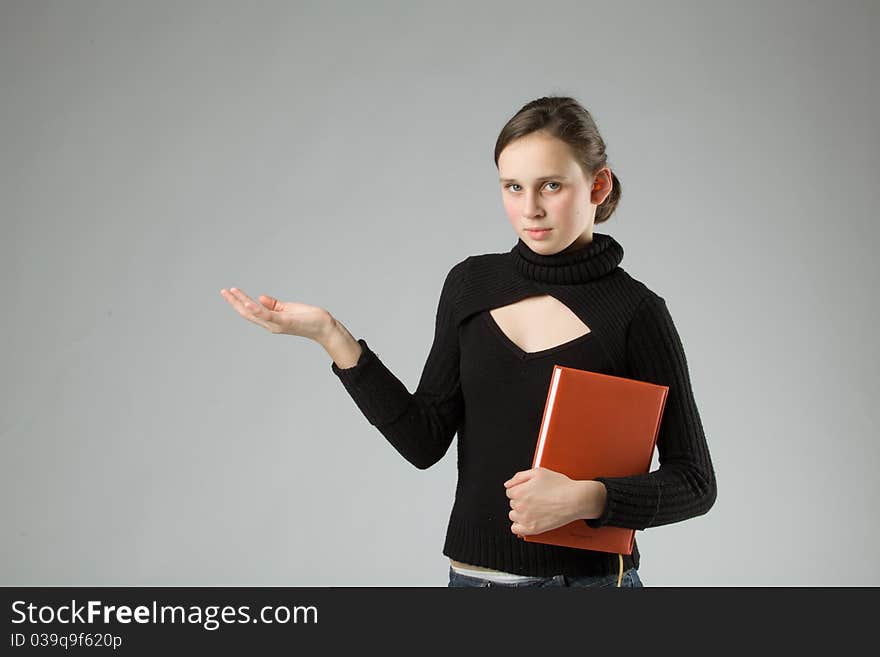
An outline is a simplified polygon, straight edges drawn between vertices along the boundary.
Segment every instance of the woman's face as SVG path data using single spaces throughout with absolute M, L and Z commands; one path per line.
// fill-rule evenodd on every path
M 499 155 L 498 164 L 503 203 L 510 222 L 517 234 L 534 252 L 546 255 L 577 250 L 592 242 L 596 207 L 603 202 L 611 190 L 611 175 L 609 167 L 604 167 L 592 178 L 587 178 L 573 157 L 567 143 L 540 131 L 524 136 L 508 144 Z M 529 232 L 533 228 L 546 229 L 538 233 Z

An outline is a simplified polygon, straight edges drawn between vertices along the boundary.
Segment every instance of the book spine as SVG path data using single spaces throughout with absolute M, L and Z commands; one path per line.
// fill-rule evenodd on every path
M 540 467 L 541 460 L 546 437 L 549 429 L 556 397 L 556 392 L 560 378 L 563 370 L 558 365 L 554 365 L 553 375 L 549 389 L 542 420 L 540 432 L 533 461 L 533 468 Z

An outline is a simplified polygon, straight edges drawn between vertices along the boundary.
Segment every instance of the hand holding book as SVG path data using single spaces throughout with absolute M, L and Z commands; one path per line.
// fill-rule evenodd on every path
M 537 534 L 559 527 L 580 519 L 599 517 L 604 509 L 606 493 L 604 484 L 593 480 L 574 480 L 563 473 L 541 467 L 518 472 L 504 484 L 511 509 L 508 518 L 512 521 L 511 532 L 519 536 Z

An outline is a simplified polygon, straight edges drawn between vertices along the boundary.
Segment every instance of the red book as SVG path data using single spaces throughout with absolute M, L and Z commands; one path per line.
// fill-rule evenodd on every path
M 589 480 L 600 476 L 615 477 L 643 474 L 649 471 L 669 387 L 656 384 L 583 370 L 554 365 L 535 451 L 532 468 L 542 467 L 562 473 L 575 480 Z M 607 525 L 597 529 L 590 528 L 582 518 L 560 527 L 538 534 L 523 536 L 523 540 L 621 554 L 632 554 L 635 530 Z

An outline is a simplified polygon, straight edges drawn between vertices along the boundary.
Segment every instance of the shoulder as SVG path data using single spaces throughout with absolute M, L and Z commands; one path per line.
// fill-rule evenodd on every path
M 654 344 L 660 341 L 667 345 L 672 340 L 678 341 L 678 329 L 670 311 L 666 297 L 643 283 L 627 275 L 632 282 L 632 288 L 638 291 L 636 302 L 630 307 L 630 317 L 627 327 L 627 341 L 631 343 L 641 342 Z
M 483 254 L 476 254 L 468 256 L 464 261 L 468 266 L 473 274 L 478 275 L 484 273 L 490 273 L 497 270 L 501 267 L 510 262 L 510 253 L 485 253 Z
M 462 288 L 466 285 L 468 278 L 468 271 L 470 267 L 470 255 L 452 265 L 446 273 L 442 286 L 439 303 L 443 307 L 451 307 L 456 306 L 462 293 Z
M 613 274 L 617 279 L 615 286 L 621 310 L 625 317 L 626 337 L 627 342 L 647 340 L 651 341 L 663 335 L 675 332 L 674 323 L 668 308 L 666 298 L 655 288 L 651 287 L 619 267 Z
M 454 263 L 448 270 L 441 290 L 441 305 L 449 309 L 458 321 L 475 308 L 484 306 L 492 299 L 495 290 L 502 289 L 512 284 L 512 270 L 509 257 L 502 253 L 469 255 Z
M 466 278 L 470 264 L 471 255 L 452 265 L 445 276 L 444 287 L 444 291 L 462 283 Z
M 447 273 L 446 280 L 447 285 L 456 283 L 463 284 L 468 281 L 482 280 L 495 274 L 504 269 L 509 260 L 508 254 L 503 253 L 472 254 L 454 264 Z
M 658 292 L 648 286 L 642 281 L 634 277 L 621 267 L 618 267 L 613 274 L 617 277 L 619 283 L 627 289 L 627 296 L 634 300 L 633 309 L 637 311 L 648 305 L 655 304 L 666 301 Z

